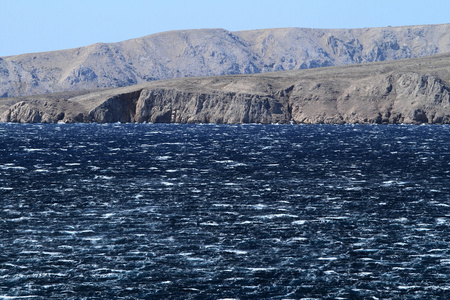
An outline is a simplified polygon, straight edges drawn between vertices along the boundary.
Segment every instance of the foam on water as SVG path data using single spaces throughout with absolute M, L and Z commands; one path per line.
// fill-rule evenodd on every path
M 448 183 L 450 152 L 450 131 L 448 126 L 348 126 L 232 125 L 92 124 L 59 125 L 0 124 L 0 299 L 32 298 L 37 299 L 256 299 L 269 298 L 294 299 L 446 299 L 450 290 L 450 254 L 448 250 L 450 218 L 450 187 Z

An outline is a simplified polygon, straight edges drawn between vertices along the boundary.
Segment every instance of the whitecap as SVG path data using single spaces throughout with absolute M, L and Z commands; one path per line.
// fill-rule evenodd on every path
M 214 203 L 213 206 L 218 207 L 232 207 L 232 205 L 230 204 Z M 196 192 L 195 190 L 192 192 Z M 197 191 L 200 192 L 202 191 Z
M 20 296 L 12 296 L 0 295 L 0 299 L 17 299 L 34 298 L 38 298 L 40 297 L 36 295 Z
M 65 259 L 62 259 L 58 260 L 58 262 L 67 263 L 75 263 L 78 261 L 74 260 Z
M 436 222 L 438 225 L 442 225 L 447 223 L 447 219 L 445 218 L 438 218 L 437 217 Z
M 296 237 L 291 239 L 288 241 L 299 242 L 308 240 L 308 238 L 302 237 Z
M 41 253 L 45 255 L 56 256 L 62 256 L 62 253 L 60 252 L 48 252 L 44 251 Z
M 393 221 L 396 222 L 405 223 L 409 220 L 405 217 L 401 217 L 401 218 L 394 219 Z
M 390 186 L 396 183 L 396 182 L 392 180 L 387 180 L 389 181 L 385 181 L 381 183 L 385 186 Z
M 298 221 L 293 221 L 292 224 L 295 225 L 304 225 L 306 222 L 306 220 L 296 220 Z
M 103 239 L 100 237 L 88 237 L 86 238 L 81 238 L 84 240 L 91 241 L 89 242 L 95 243 Z
M 187 257 L 186 259 L 190 261 L 205 261 L 205 259 L 198 257 Z
M 227 249 L 229 250 L 225 250 L 224 252 L 237 254 L 238 255 L 245 255 L 249 253 L 246 251 L 241 250 Z
M 398 289 L 403 289 L 401 290 L 410 289 L 417 289 L 422 287 L 420 286 L 398 286 Z
M 254 267 L 256 268 L 246 268 L 250 271 L 254 272 L 269 271 L 276 269 L 274 268 L 258 268 Z
M 450 286 L 434 286 L 428 285 L 424 288 L 426 289 L 433 290 L 441 290 L 446 291 L 450 290 Z
M 240 225 L 254 224 L 256 222 L 248 221 L 242 221 L 244 222 L 236 223 Z
M 361 187 L 348 187 L 344 189 L 347 191 L 360 191 L 364 189 Z
M 160 156 L 156 157 L 156 160 L 168 160 L 172 157 L 170 156 Z
M 95 175 L 94 179 L 99 179 L 110 180 L 114 178 L 113 176 L 99 175 Z
M 260 210 L 265 208 L 268 206 L 264 204 L 257 204 L 255 205 L 251 205 L 252 208 Z
M 410 270 L 414 270 L 414 268 L 400 267 L 394 267 L 391 269 L 401 271 Z
M 208 222 L 204 222 L 200 223 L 200 225 L 205 226 L 219 226 L 219 224 L 215 222 L 209 221 Z
M 269 219 L 280 218 L 295 218 L 299 217 L 297 215 L 283 214 L 271 214 L 269 215 L 257 216 L 253 218 Z
M 40 252 L 38 251 L 31 251 L 26 250 L 19 252 L 22 254 L 37 254 Z
M 349 218 L 346 216 L 330 216 L 328 217 L 324 217 L 324 219 L 333 220 L 344 220 Z
M 448 250 L 446 249 L 432 249 L 427 252 L 444 252 Z
M 9 221 L 14 222 L 19 222 L 25 220 L 29 220 L 32 218 L 30 217 L 21 217 L 17 218 L 14 218 L 9 220 Z
M 428 228 L 420 227 L 419 228 L 415 228 L 414 230 L 419 231 L 429 231 L 432 229 Z
M 2 169 L 6 169 L 6 170 L 10 169 L 21 170 L 26 170 L 26 168 L 25 167 L 17 166 L 13 165 L 15 164 L 3 164 L 5 165 L 0 165 L 1 170 Z
M 234 162 L 233 160 L 229 160 L 217 161 L 217 160 L 213 162 L 223 164 L 235 163 Z

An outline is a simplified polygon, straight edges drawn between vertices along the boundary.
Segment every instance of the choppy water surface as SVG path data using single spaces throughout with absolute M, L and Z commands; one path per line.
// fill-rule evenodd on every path
M 31 125 L 0 124 L 0 299 L 154 299 L 266 299 L 347 299 L 351 298 L 380 299 L 422 299 L 445 298 L 450 295 L 450 126 L 274 126 L 253 125 L 239 126 L 128 124 Z

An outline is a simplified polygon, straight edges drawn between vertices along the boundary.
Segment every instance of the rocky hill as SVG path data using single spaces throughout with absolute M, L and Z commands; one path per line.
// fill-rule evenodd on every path
M 450 53 L 429 57 L 385 62 L 268 73 L 188 78 L 155 81 L 127 87 L 92 91 L 70 92 L 18 98 L 0 98 L 0 112 L 2 122 L 133 122 L 202 123 L 359 123 L 409 123 L 413 124 L 428 123 L 439 124 L 450 123 Z
M 392 60 L 427 56 L 441 53 L 450 52 L 450 24 L 438 25 L 333 30 L 294 28 L 231 32 L 221 29 L 208 29 L 165 32 L 118 43 L 107 44 L 101 43 L 79 48 L 50 52 L 18 55 L 0 58 L 0 97 L 9 97 L 66 91 L 127 86 L 162 79 L 198 76 L 259 73 Z

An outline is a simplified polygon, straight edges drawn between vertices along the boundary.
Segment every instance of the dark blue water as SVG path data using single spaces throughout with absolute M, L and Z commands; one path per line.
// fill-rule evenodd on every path
M 0 123 L 0 299 L 360 299 L 446 299 L 450 293 L 450 126 L 339 126 L 323 125 L 301 126 L 249 125 L 241 126 L 128 124 L 30 125 Z

